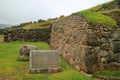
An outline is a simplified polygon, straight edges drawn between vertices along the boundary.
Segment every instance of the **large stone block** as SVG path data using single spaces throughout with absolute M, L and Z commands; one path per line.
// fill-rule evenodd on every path
M 83 60 L 80 60 L 83 62 L 80 62 L 84 65 L 82 67 L 86 68 L 86 72 L 91 73 L 95 71 L 96 69 L 96 67 L 98 63 L 97 54 L 92 51 L 94 51 L 92 47 L 90 46 L 83 46 L 83 48 L 80 48 L 84 50 L 81 51 L 83 56 L 82 56 L 79 58 Z M 81 55 L 81 54 L 80 53 L 80 55 Z M 82 47 L 82 46 L 81 46 L 81 47 Z
M 99 46 L 100 45 L 100 41 L 98 39 L 98 35 L 96 33 L 92 32 L 87 32 L 86 35 L 86 39 L 88 46 Z
M 109 50 L 110 49 L 110 45 L 108 43 L 104 43 L 101 45 L 101 49 L 104 50 Z
M 110 44 L 111 49 L 112 47 L 113 52 L 118 53 L 116 52 L 120 52 L 120 41 L 112 41 Z
M 106 66 L 108 66 L 108 69 L 112 70 L 110 69 L 115 70 L 120 70 L 120 63 L 114 62 L 112 62 Z
M 98 53 L 101 55 L 99 56 L 103 58 L 109 56 L 108 52 L 104 50 L 102 50 Z
M 22 59 L 29 59 L 30 50 L 38 50 L 38 48 L 36 46 L 32 45 L 25 45 L 21 47 L 19 51 L 19 58 Z
M 113 33 L 112 40 L 115 41 L 120 41 L 120 31 L 117 31 Z

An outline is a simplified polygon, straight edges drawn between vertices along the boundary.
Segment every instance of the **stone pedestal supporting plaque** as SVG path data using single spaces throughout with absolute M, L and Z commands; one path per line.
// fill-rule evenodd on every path
M 30 53 L 30 73 L 52 73 L 61 71 L 60 65 L 60 61 L 59 52 L 55 50 L 31 50 Z

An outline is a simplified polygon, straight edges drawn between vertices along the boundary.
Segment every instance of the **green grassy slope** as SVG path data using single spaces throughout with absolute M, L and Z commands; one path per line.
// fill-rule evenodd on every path
M 115 9 L 115 7 L 111 9 L 112 8 L 109 8 L 110 6 L 111 5 L 117 2 L 114 0 L 112 0 L 112 1 L 98 5 L 87 10 L 90 10 L 94 12 L 98 12 L 104 8 L 107 8 L 112 10 L 113 9 Z M 108 11 L 107 9 L 106 11 Z
M 43 42 L 39 43 L 39 42 L 34 43 L 28 42 L 12 42 L 10 43 L 0 43 L 0 62 L 4 62 L 2 63 L 0 63 L 0 76 L 2 76 L 10 73 L 18 69 L 28 65 L 28 62 L 21 62 L 16 59 L 18 59 L 18 55 L 20 47 L 25 44 L 30 44 L 38 46 L 40 49 L 50 49 L 50 48 L 47 44 Z
M 90 77 L 88 77 L 84 75 L 79 72 L 78 72 L 75 70 L 70 66 L 62 59 L 61 58 L 61 62 L 62 72 L 51 74 L 28 74 L 28 71 L 27 70 L 23 71 L 17 75 L 12 78 L 14 78 L 20 80 L 96 80 Z
M 88 20 L 90 24 L 95 25 L 99 24 L 106 25 L 110 26 L 111 27 L 117 26 L 117 23 L 115 19 L 114 19 L 110 16 L 103 15 L 107 13 L 118 12 L 119 14 L 120 10 L 118 7 L 119 5 L 117 1 L 115 0 L 114 0 L 103 4 L 101 4 L 99 5 L 86 10 L 77 12 L 74 14 L 81 14 Z
M 44 50 L 49 50 L 50 48 L 48 44 L 44 42 L 11 42 L 9 43 L 0 43 L 0 63 L 1 61 L 0 66 L 0 78 L 4 76 L 5 75 L 9 75 L 13 73 L 14 72 L 19 71 L 16 74 L 8 77 L 8 80 L 11 78 L 17 80 L 94 80 L 93 78 L 89 77 L 86 76 L 75 70 L 70 66 L 62 59 L 61 58 L 61 62 L 62 72 L 53 74 L 29 74 L 28 72 L 29 66 L 29 62 L 25 61 L 26 62 L 18 61 L 18 55 L 20 47 L 25 44 L 27 44 L 31 45 L 29 44 L 36 45 L 39 49 Z M 21 69 L 23 68 L 28 68 L 26 69 Z M 7 80 L 7 78 L 5 79 Z
M 43 28 L 48 28 L 52 23 L 53 21 L 54 23 L 54 20 L 50 20 L 52 21 L 48 21 L 39 23 L 32 23 L 27 25 L 22 28 L 26 29 L 30 29 Z
M 62 19 L 67 18 L 65 17 L 61 17 L 59 18 L 48 20 L 44 22 L 38 22 L 29 24 L 23 27 L 25 29 L 30 29 L 43 28 L 48 28 L 52 25 L 51 24 Z
M 82 11 L 75 13 L 77 14 L 81 14 L 86 17 L 87 20 L 94 25 L 100 24 L 104 24 L 110 26 L 116 26 L 117 25 L 115 20 L 108 16 L 106 16 L 102 14 L 95 12 L 93 12 L 89 10 L 84 10 L 86 11 Z
M 114 71 L 105 70 L 101 71 L 97 71 L 93 74 L 98 75 L 99 75 L 111 77 L 115 77 L 120 78 L 120 70 Z

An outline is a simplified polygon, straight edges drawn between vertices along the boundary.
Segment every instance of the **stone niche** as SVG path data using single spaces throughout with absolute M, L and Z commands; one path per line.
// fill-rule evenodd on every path
M 105 25 L 97 24 L 99 25 L 91 25 L 84 16 L 75 14 L 74 14 L 70 16 L 54 23 L 52 25 L 51 36 L 51 40 L 50 42 L 52 49 L 58 50 L 64 59 L 78 71 L 83 71 L 89 73 L 91 73 L 97 70 L 104 69 L 119 70 L 120 68 L 120 47 L 119 42 L 120 44 L 120 31 L 119 27 L 115 27 L 115 28 Z

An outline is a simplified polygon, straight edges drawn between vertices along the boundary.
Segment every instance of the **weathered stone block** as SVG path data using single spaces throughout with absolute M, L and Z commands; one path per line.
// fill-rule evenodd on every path
M 112 47 L 113 52 L 118 53 L 116 52 L 120 52 L 120 41 L 112 41 L 110 44 L 111 49 Z
M 31 50 L 38 50 L 38 48 L 36 46 L 32 45 L 25 45 L 21 47 L 19 53 L 19 58 L 22 59 L 29 59 L 30 51 Z
M 120 41 L 120 31 L 117 31 L 113 33 L 112 40 L 115 41 Z
M 100 57 L 104 58 L 108 56 L 109 56 L 108 52 L 104 50 L 102 50 L 99 52 L 100 56 Z
M 30 53 L 30 70 L 34 70 L 32 69 L 36 70 L 36 68 L 38 72 L 39 71 L 39 69 L 41 74 L 43 70 L 44 73 L 44 70 L 47 74 L 48 72 L 53 73 L 60 72 L 61 71 L 60 64 L 59 52 L 55 50 L 49 50 L 45 51 L 41 50 L 43 51 L 39 50 L 31 50 Z
M 100 44 L 100 42 L 98 40 L 98 35 L 97 37 L 96 33 L 92 32 L 87 32 L 86 35 L 86 40 L 88 44 L 88 46 L 99 46 Z
M 110 45 L 108 43 L 104 43 L 101 45 L 101 49 L 104 50 L 109 50 L 110 49 Z

